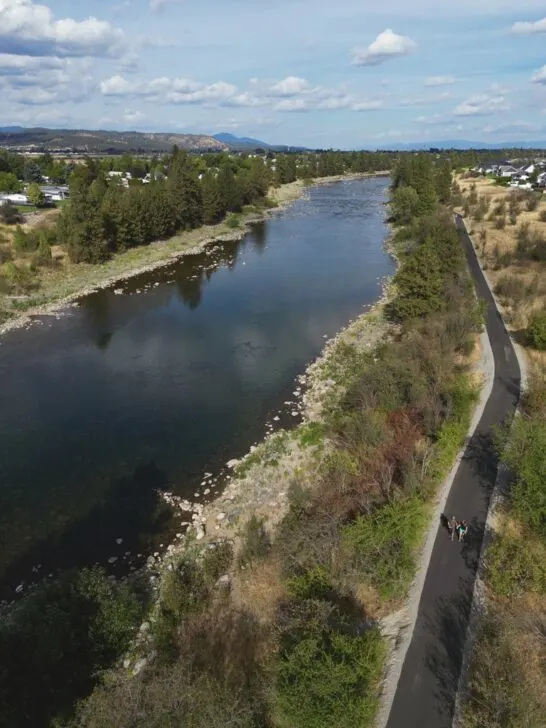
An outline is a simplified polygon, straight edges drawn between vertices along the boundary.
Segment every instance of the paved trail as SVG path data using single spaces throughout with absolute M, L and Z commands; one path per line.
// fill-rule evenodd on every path
M 495 373 L 493 388 L 478 426 L 467 447 L 453 483 L 446 507 L 446 515 L 466 519 L 471 526 L 467 543 L 452 543 L 443 524 L 439 526 L 421 598 L 415 629 L 404 663 L 386 728 L 451 728 L 456 694 L 469 618 L 473 589 L 490 496 L 497 473 L 498 460 L 492 445 L 492 427 L 512 421 L 520 392 L 520 370 L 513 347 L 479 265 L 472 245 L 461 220 L 457 217 L 457 223 L 478 296 L 487 304 L 486 326 L 494 357 Z

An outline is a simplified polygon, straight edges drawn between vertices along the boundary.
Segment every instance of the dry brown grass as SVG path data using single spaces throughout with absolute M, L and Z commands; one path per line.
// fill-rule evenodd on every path
M 486 198 L 489 202 L 489 210 L 483 221 L 475 221 L 471 215 L 467 222 L 477 248 L 477 252 L 490 280 L 494 287 L 504 276 L 513 276 L 521 286 L 522 300 L 512 301 L 505 298 L 501 300 L 504 316 L 510 328 L 515 331 L 523 329 L 527 326 L 531 314 L 537 310 L 546 308 L 546 283 L 543 279 L 545 264 L 528 260 L 520 261 L 514 258 L 517 244 L 517 232 L 522 224 L 528 224 L 530 234 L 546 237 L 546 223 L 540 220 L 540 213 L 546 210 L 546 195 L 543 195 L 536 210 L 528 211 L 524 203 L 520 204 L 521 211 L 517 216 L 516 225 L 510 225 L 508 211 L 510 200 L 516 191 L 512 189 L 497 186 L 491 180 L 483 178 L 469 179 L 459 176 L 457 180 L 463 193 L 468 196 L 474 184 L 478 198 Z M 505 201 L 507 212 L 505 229 L 496 229 L 494 220 L 489 219 L 494 208 L 500 201 Z M 508 254 L 500 267 L 495 266 L 498 256 Z M 486 235 L 485 250 L 481 240 L 484 231 Z
M 234 578 L 232 586 L 232 602 L 236 608 L 252 613 L 261 623 L 267 623 L 271 624 L 275 621 L 278 605 L 287 596 L 281 575 L 280 561 L 274 553 L 266 559 L 238 572 Z

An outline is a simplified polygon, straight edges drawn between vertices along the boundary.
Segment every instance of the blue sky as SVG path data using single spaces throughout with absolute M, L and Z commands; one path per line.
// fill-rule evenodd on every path
M 276 0 L 79 0 L 0 0 L 0 126 L 12 124 L 201 133 L 229 131 L 275 142 L 339 148 L 386 147 L 396 142 L 450 139 L 497 141 L 546 139 L 546 2 L 542 0 Z

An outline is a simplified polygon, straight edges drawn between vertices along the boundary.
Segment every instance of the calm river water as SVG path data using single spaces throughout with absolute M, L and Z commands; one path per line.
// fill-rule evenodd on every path
M 380 295 L 380 279 L 393 272 L 393 263 L 384 250 L 387 178 L 346 181 L 316 188 L 285 211 L 256 226 L 241 242 L 213 245 L 213 253 L 196 256 L 121 284 L 125 295 L 116 295 L 113 288 L 88 296 L 58 320 L 48 317 L 26 330 L 12 331 L 0 339 L 0 580 L 2 597 L 10 597 L 15 587 L 66 567 L 108 562 L 115 555 L 126 567 L 166 540 L 171 514 L 157 499 L 157 489 L 169 489 L 192 500 L 205 471 L 216 474 L 229 459 L 242 456 L 265 432 L 265 423 L 292 391 L 294 379 L 320 353 L 325 341 Z

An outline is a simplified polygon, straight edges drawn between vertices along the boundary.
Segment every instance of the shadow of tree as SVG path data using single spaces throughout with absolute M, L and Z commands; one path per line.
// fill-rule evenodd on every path
M 156 491 L 167 487 L 167 475 L 152 462 L 137 466 L 131 476 L 114 481 L 108 491 L 107 499 L 94 506 L 84 517 L 72 522 L 60 533 L 33 544 L 22 557 L 10 565 L 3 579 L 0 594 L 1 598 L 13 598 L 15 588 L 22 578 L 28 577 L 35 565 L 40 564 L 39 576 L 46 576 L 49 572 L 98 563 L 105 563 L 111 556 L 122 557 L 127 550 L 145 549 L 153 535 L 162 532 L 171 517 L 171 510 L 158 499 Z M 128 569 L 128 565 L 123 566 L 122 559 L 118 558 L 115 570 L 119 575 Z M 115 543 L 123 532 L 123 545 Z
M 494 434 L 491 430 L 485 431 L 477 431 L 470 439 L 464 452 L 463 459 L 467 462 L 488 488 L 492 489 L 495 482 L 499 461 L 499 457 L 498 450 L 495 443 Z
M 443 597 L 436 602 L 435 608 L 429 613 L 435 615 L 426 618 L 426 629 L 436 636 L 436 640 L 429 640 L 425 657 L 426 666 L 435 676 L 437 681 L 435 693 L 441 712 L 442 724 L 451 724 L 462 663 L 464 647 L 467 635 L 468 623 L 472 601 L 473 577 L 459 580 L 459 592 L 455 598 L 448 599 Z

